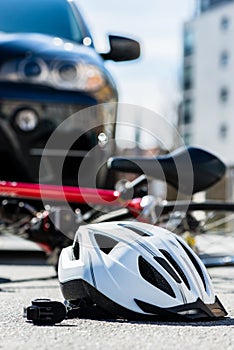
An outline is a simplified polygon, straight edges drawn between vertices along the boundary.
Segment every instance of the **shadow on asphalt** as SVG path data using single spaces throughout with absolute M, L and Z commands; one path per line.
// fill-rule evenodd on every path
M 1 250 L 0 253 L 0 265 L 29 265 L 34 266 L 43 265 L 47 265 L 45 253 L 40 251 L 12 251 L 4 250 L 6 251 Z
M 57 279 L 57 275 L 52 275 L 54 276 L 44 277 L 38 277 L 40 278 L 36 277 L 35 278 L 23 279 L 13 280 L 6 278 L 1 278 L 0 276 L 0 285 L 3 284 L 8 283 L 6 284 L 11 283 L 22 283 L 26 282 L 41 281 L 48 281 L 52 279 Z
M 230 318 L 226 318 L 222 320 L 201 322 L 180 322 L 158 321 L 152 322 L 142 321 L 138 321 L 116 320 L 98 320 L 92 319 L 92 322 L 100 322 L 100 324 L 104 322 L 109 324 L 116 323 L 123 323 L 127 326 L 132 324 L 137 325 L 161 326 L 163 327 L 167 326 L 176 327 L 214 327 L 220 326 L 224 327 L 233 326 L 234 324 L 234 318 Z M 79 323 L 76 324 L 68 322 L 71 320 L 67 319 L 69 320 L 65 320 L 60 324 L 50 325 L 46 325 L 46 327 L 80 327 Z M 80 318 L 80 319 L 73 318 L 72 320 L 83 321 L 85 320 L 90 321 L 89 319 Z M 30 321 L 26 321 L 27 323 L 31 323 Z M 40 325 L 41 328 L 44 325 Z
M 179 327 L 183 326 L 188 327 L 206 327 L 227 326 L 233 326 L 234 324 L 234 318 L 228 317 L 226 317 L 226 318 L 218 320 L 212 321 L 190 321 L 186 322 L 164 321 L 153 321 L 155 322 L 149 321 L 138 321 L 118 320 L 102 320 L 102 322 L 114 323 L 118 323 L 133 324 L 139 324 L 163 326 L 170 326 L 174 327 L 179 326 Z

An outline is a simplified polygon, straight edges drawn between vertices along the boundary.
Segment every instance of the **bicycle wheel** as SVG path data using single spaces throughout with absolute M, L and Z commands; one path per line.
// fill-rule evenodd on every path
M 207 201 L 202 203 L 198 203 L 183 201 L 178 201 L 180 202 L 168 203 L 161 208 L 157 208 L 156 212 L 161 210 L 161 214 L 158 220 L 157 224 L 166 228 L 183 237 L 199 256 L 207 267 L 230 265 L 234 265 L 234 203 L 219 201 Z

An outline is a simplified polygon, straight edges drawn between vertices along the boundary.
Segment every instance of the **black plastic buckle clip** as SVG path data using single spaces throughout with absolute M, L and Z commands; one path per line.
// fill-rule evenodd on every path
M 51 300 L 49 299 L 36 299 L 32 301 L 32 305 L 26 308 L 25 311 L 25 315 L 27 319 L 27 320 L 32 321 L 34 325 L 53 325 L 61 322 L 65 319 L 67 314 L 67 310 L 64 304 L 60 302 Z

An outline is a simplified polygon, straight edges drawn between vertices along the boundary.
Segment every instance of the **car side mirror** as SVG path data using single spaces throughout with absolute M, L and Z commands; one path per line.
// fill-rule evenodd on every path
M 133 60 L 139 58 L 140 54 L 140 44 L 135 40 L 130 38 L 119 36 L 113 35 L 109 35 L 109 39 L 110 51 L 107 53 L 102 53 L 101 56 L 102 56 L 104 60 L 110 60 L 118 62 L 119 61 L 126 61 Z

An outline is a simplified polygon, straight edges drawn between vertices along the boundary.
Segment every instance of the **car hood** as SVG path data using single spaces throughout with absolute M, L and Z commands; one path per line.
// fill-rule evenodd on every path
M 10 34 L 0 33 L 0 61 L 4 61 L 13 59 L 31 57 L 35 55 L 49 59 L 77 59 L 78 55 L 80 60 L 84 59 L 88 63 L 90 63 L 98 65 L 102 65 L 102 58 L 95 52 L 94 48 L 85 46 L 80 44 L 47 35 L 41 34 L 31 34 L 26 33 L 18 34 Z

